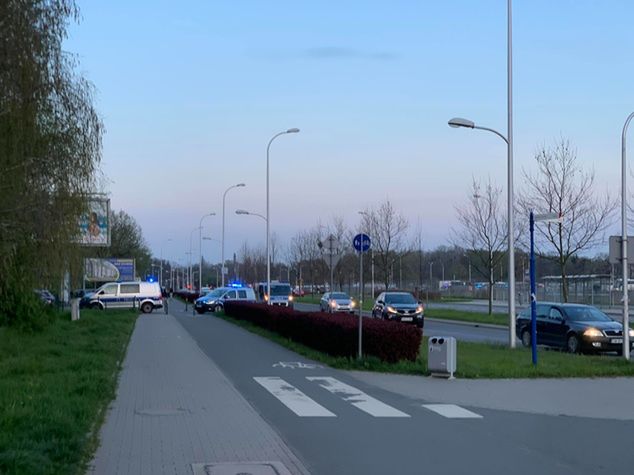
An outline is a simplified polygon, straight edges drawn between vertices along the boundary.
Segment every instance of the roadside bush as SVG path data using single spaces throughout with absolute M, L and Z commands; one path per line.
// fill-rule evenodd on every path
M 319 312 L 300 312 L 283 307 L 269 306 L 265 304 L 227 301 L 224 307 L 225 313 L 234 318 L 247 321 L 317 350 L 333 356 L 354 357 L 358 351 L 358 317 L 347 314 L 331 314 Z M 415 361 L 418 355 L 422 337 L 422 331 L 415 326 L 393 322 L 364 318 L 363 323 L 363 350 L 365 356 L 374 356 L 384 361 L 392 363 L 402 360 Z
M 53 321 L 55 317 L 55 313 L 53 308 L 47 308 L 41 301 L 38 295 L 34 292 L 33 288 L 25 277 L 15 273 L 6 281 L 11 285 L 4 285 L 0 287 L 0 325 L 7 326 L 11 326 L 20 330 L 29 332 L 40 331 Z

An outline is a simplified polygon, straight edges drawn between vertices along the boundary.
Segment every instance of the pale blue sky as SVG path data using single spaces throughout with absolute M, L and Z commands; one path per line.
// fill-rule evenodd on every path
M 248 187 L 230 192 L 227 202 L 227 256 L 246 239 L 253 246 L 264 242 L 264 224 L 260 219 L 234 215 L 236 207 L 265 212 L 265 146 L 272 134 L 293 126 L 302 129 L 300 134 L 280 137 L 271 148 L 271 226 L 285 242 L 297 231 L 338 214 L 357 225 L 357 211 L 389 197 L 414 225 L 421 219 L 427 248 L 446 243 L 455 218 L 454 206 L 464 200 L 472 176 L 506 184 L 505 148 L 502 140 L 484 132 L 449 129 L 446 120 L 459 115 L 506 133 L 506 0 L 388 1 L 138 1 L 113 0 L 106 2 L 80 2 L 83 22 L 73 26 L 65 48 L 79 55 L 81 71 L 97 88 L 97 104 L 106 125 L 103 170 L 109 178 L 113 208 L 124 208 L 139 221 L 154 252 L 173 259 L 185 259 L 190 233 L 204 213 L 215 210 L 219 217 L 206 220 L 205 234 L 219 239 L 222 191 L 232 184 L 245 181 Z M 620 131 L 625 118 L 634 108 L 634 2 L 623 0 L 515 0 L 514 35 L 516 189 L 522 188 L 522 169 L 532 166 L 532 155 L 538 145 L 562 136 L 572 139 L 585 166 L 595 167 L 600 188 L 619 193 Z M 219 261 L 218 245 L 205 241 L 205 256 Z

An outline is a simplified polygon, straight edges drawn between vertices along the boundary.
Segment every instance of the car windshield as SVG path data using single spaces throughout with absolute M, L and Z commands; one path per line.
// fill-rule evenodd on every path
M 411 294 L 404 293 L 400 294 L 387 294 L 385 297 L 385 302 L 389 304 L 416 304 L 417 302 Z
M 271 285 L 271 295 L 274 296 L 287 296 L 291 294 L 291 292 L 290 285 Z
M 572 307 L 568 307 L 565 309 L 568 316 L 572 321 L 583 322 L 590 322 L 613 321 L 607 315 L 597 309 L 593 307 L 577 306 Z
M 348 299 L 350 298 L 347 294 L 343 293 L 334 293 L 330 294 L 330 296 L 331 299 Z
M 211 291 L 210 291 L 203 296 L 207 297 L 219 297 L 225 293 L 226 291 L 226 289 L 215 289 Z

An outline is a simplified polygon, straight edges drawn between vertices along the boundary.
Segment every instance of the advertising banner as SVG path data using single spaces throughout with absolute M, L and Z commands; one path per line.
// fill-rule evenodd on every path
M 127 281 L 131 281 L 135 280 L 135 259 L 130 259 L 108 258 L 109 259 L 87 258 L 84 262 L 84 279 L 88 282 L 104 282 Z
M 102 197 L 94 197 L 89 199 L 88 208 L 88 212 L 80 218 L 79 228 L 80 226 L 78 242 L 84 246 L 100 246 L 105 247 L 110 246 L 110 224 L 109 220 L 110 210 L 110 199 Z

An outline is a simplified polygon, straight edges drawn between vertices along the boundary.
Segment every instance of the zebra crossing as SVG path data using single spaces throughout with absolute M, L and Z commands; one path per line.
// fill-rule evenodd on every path
M 307 376 L 305 380 L 338 397 L 370 416 L 378 418 L 410 418 L 410 415 L 383 402 L 350 385 L 344 383 L 333 377 L 325 376 Z M 324 417 L 333 418 L 338 416 L 302 391 L 279 376 L 253 377 L 259 385 L 295 414 L 300 417 Z M 421 404 L 422 408 L 443 417 L 451 419 L 481 419 L 482 416 L 457 405 L 449 404 Z

